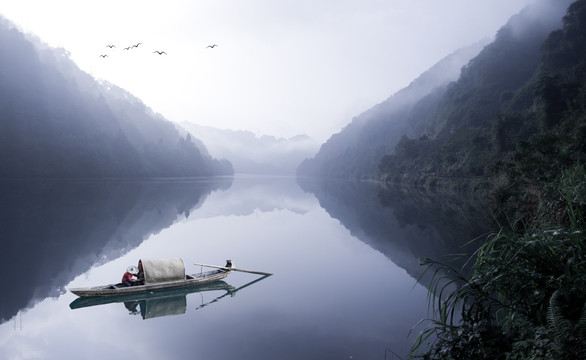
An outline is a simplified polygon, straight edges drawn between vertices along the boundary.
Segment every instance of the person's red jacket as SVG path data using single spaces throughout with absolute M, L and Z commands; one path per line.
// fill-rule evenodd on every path
M 132 278 L 134 275 L 128 272 L 125 272 L 122 278 L 121 282 L 128 281 L 131 283 L 135 282 L 136 281 Z

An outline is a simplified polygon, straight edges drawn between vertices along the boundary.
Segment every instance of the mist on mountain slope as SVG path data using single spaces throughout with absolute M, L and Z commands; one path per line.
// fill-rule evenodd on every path
M 283 175 L 294 175 L 297 167 L 305 159 L 314 155 L 317 151 L 319 144 L 313 139 L 306 135 L 300 135 L 285 139 L 267 135 L 259 136 L 249 131 L 224 130 L 207 126 L 203 126 L 188 122 L 183 122 L 177 126 L 201 141 L 212 157 L 220 159 L 227 159 L 232 163 L 235 173 L 246 174 Z

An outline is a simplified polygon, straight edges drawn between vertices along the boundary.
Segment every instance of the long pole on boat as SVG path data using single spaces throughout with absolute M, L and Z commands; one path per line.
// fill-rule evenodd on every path
M 229 267 L 219 266 L 204 264 L 200 264 L 194 263 L 194 265 L 200 266 L 204 266 L 214 268 L 222 269 L 232 271 L 237 271 L 255 274 L 263 275 L 267 276 L 272 275 L 271 273 L 267 273 L 265 272 L 242 269 L 241 269 Z

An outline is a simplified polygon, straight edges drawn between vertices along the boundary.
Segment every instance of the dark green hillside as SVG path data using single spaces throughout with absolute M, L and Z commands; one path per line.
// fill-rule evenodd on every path
M 323 145 L 316 156 L 303 162 L 299 167 L 297 172 L 298 176 L 328 178 L 375 178 L 379 161 L 383 155 L 390 152 L 403 134 L 418 135 L 422 133 L 427 116 L 435 110 L 444 93 L 448 83 L 457 79 L 461 68 L 487 44 L 483 41 L 455 52 L 446 57 L 416 79 L 406 88 L 401 90 L 386 100 L 356 117 L 341 131 L 333 136 Z
M 494 43 L 487 47 L 463 70 L 461 78 L 449 88 L 437 112 L 426 128 L 426 136 L 413 139 L 404 137 L 391 154 L 384 156 L 380 163 L 378 176 L 385 181 L 421 184 L 434 184 L 448 177 L 472 178 L 490 188 L 495 200 L 495 208 L 507 209 L 509 218 L 533 218 L 537 209 L 548 203 L 553 212 L 563 212 L 564 202 L 555 191 L 555 185 L 564 171 L 584 162 L 586 130 L 585 113 L 585 39 L 584 0 L 572 4 L 563 20 L 563 29 L 551 31 L 554 22 L 535 17 L 527 10 L 513 18 L 499 33 Z M 558 223 L 562 216 L 554 216 L 551 220 Z
M 497 93 L 484 103 L 480 100 L 456 102 L 448 96 L 442 107 L 445 111 L 434 119 L 432 137 L 417 140 L 403 139 L 393 154 L 385 157 L 381 163 L 381 175 L 387 179 L 428 184 L 444 180 L 434 173 L 467 177 L 483 175 L 476 180 L 485 184 L 492 199 L 491 209 L 505 225 L 512 224 L 513 228 L 504 227 L 497 233 L 491 234 L 470 259 L 473 269 L 470 276 L 462 277 L 454 268 L 452 280 L 462 280 L 462 285 L 452 291 L 436 281 L 430 286 L 438 296 L 429 302 L 434 314 L 418 340 L 429 339 L 431 343 L 414 342 L 410 358 L 437 359 L 581 359 L 586 351 L 586 244 L 584 236 L 586 205 L 586 62 L 586 0 L 578 0 L 569 6 L 561 28 L 551 32 L 540 45 L 538 59 L 529 77 L 517 86 L 511 86 L 515 80 L 508 77 L 524 72 L 528 63 L 520 61 L 517 72 L 494 73 L 492 78 L 479 77 L 476 85 L 464 77 L 455 86 L 452 93 L 476 95 L 492 89 Z M 502 54 L 492 60 L 508 58 L 515 62 L 515 48 L 502 44 Z M 473 70 L 477 74 L 488 74 L 492 65 L 489 61 Z M 432 269 L 439 263 L 427 258 L 424 262 Z M 500 98 L 500 106 L 481 107 Z M 482 114 L 473 114 L 476 108 L 483 109 Z
M 0 53 L 0 178 L 117 178 L 205 176 L 232 173 L 231 164 L 213 159 L 191 139 L 182 137 L 169 121 L 151 111 L 138 99 L 123 90 L 112 85 L 99 83 L 78 68 L 69 58 L 67 52 L 62 49 L 51 49 L 36 39 L 26 36 L 0 17 L 0 46 L 6 50 Z
M 516 116 L 524 123 L 533 125 L 536 129 L 534 135 L 516 143 L 516 149 L 510 152 L 505 160 L 497 164 L 494 170 L 493 179 L 497 179 L 494 185 L 495 197 L 498 206 L 511 208 L 515 211 L 510 214 L 516 218 L 536 218 L 536 223 L 568 225 L 576 214 L 567 213 L 567 208 L 576 208 L 582 215 L 586 214 L 586 197 L 584 165 L 586 158 L 586 1 L 580 0 L 571 5 L 564 20 L 564 28 L 550 34 L 542 46 L 543 54 L 541 64 L 531 83 L 533 92 L 533 113 L 526 111 Z M 522 192 L 524 199 L 519 198 Z M 526 206 L 519 206 L 525 202 Z

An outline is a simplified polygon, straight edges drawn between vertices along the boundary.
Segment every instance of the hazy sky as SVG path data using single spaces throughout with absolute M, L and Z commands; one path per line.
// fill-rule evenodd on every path
M 442 58 L 455 50 L 484 38 L 492 38 L 505 21 L 533 0 L 157 0 L 113 0 L 91 1 L 67 0 L 4 0 L 0 9 L 0 13 L 51 46 L 65 48 L 80 68 L 97 78 L 107 80 L 133 93 L 155 111 L 175 122 L 187 121 L 221 128 L 250 130 L 256 133 L 287 137 L 305 133 L 321 142 L 350 122 L 353 117 L 382 101 L 405 86 Z M 122 49 L 139 42 L 143 44 L 131 50 Z M 165 51 L 167 55 L 153 54 L 155 50 Z M 218 44 L 214 49 L 206 47 L 211 44 Z

